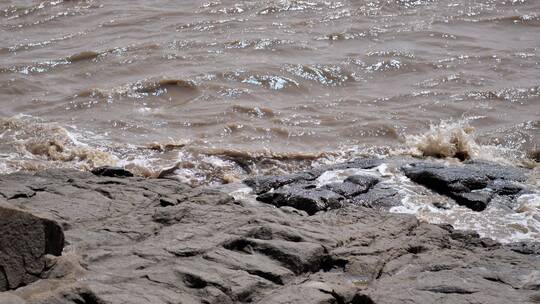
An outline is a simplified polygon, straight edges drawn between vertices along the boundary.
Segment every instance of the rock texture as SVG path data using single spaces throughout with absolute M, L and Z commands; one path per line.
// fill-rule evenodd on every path
M 0 201 L 0 292 L 16 288 L 30 283 L 37 280 L 47 272 L 48 268 L 46 255 L 61 255 L 64 244 L 64 236 L 62 228 L 56 222 L 35 216 L 29 213 L 18 210 L 6 203 Z
M 67 243 L 60 257 L 49 257 L 48 270 L 41 279 L 27 286 L 9 285 L 10 292 L 0 293 L 0 303 L 53 304 L 87 304 L 236 303 L 491 303 L 540 303 L 540 258 L 531 246 L 515 246 L 515 251 L 471 232 L 457 231 L 449 226 L 438 226 L 420 222 L 412 216 L 393 214 L 373 208 L 366 208 L 353 203 L 342 204 L 338 210 L 324 206 L 317 212 L 308 213 L 288 206 L 280 207 L 255 201 L 238 201 L 216 190 L 205 188 L 192 188 L 172 180 L 98 176 L 91 173 L 63 170 L 50 170 L 33 175 L 22 173 L 0 176 L 0 193 L 10 206 L 41 214 L 54 220 L 64 227 Z M 379 184 L 357 176 L 345 182 L 353 184 L 345 186 L 330 185 L 308 204 L 318 206 L 327 190 L 343 197 L 365 195 L 364 199 L 385 197 L 375 190 Z M 315 177 L 299 174 L 303 176 L 248 181 L 263 194 L 272 188 L 289 187 L 298 182 L 311 183 Z
M 446 165 L 438 163 L 419 162 L 402 167 L 405 175 L 414 181 L 442 194 L 447 195 L 455 200 L 458 204 L 466 206 L 471 209 L 476 211 L 480 211 L 484 210 L 492 199 L 494 195 L 514 195 L 520 193 L 524 189 L 516 182 L 522 182 L 527 178 L 521 169 L 489 163 L 477 163 L 471 162 L 464 165 Z
M 301 183 L 312 182 L 325 172 L 329 171 L 349 169 L 353 168 L 364 169 L 374 168 L 382 163 L 382 161 L 378 159 L 365 158 L 367 159 L 356 159 L 348 162 L 335 165 L 327 166 L 322 167 L 298 173 L 276 176 L 261 176 L 248 179 L 243 182 L 251 187 L 257 195 L 263 193 L 270 191 L 272 189 L 276 189 L 295 183 Z
M 341 208 L 349 205 L 366 206 L 386 209 L 399 203 L 397 191 L 379 184 L 379 179 L 369 175 L 354 175 L 347 178 L 342 182 L 330 183 L 320 187 L 316 181 L 324 172 L 351 169 L 370 169 L 381 164 L 379 159 L 357 159 L 350 162 L 310 170 L 298 173 L 278 176 L 264 176 L 247 179 L 244 183 L 252 188 L 257 195 L 257 200 L 280 207 L 289 206 L 312 215 L 318 212 Z

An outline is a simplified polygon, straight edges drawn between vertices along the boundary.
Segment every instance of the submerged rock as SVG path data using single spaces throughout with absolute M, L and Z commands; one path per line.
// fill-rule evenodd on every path
M 438 163 L 420 162 L 404 166 L 402 169 L 406 176 L 415 182 L 423 185 L 430 189 L 442 194 L 450 197 L 458 203 L 476 211 L 481 211 L 485 209 L 492 199 L 494 195 L 513 195 L 523 191 L 523 187 L 516 183 L 526 181 L 526 177 L 521 169 L 489 163 L 475 162 L 468 162 L 463 165 L 446 165 Z
M 517 252 L 474 233 L 458 231 L 447 225 L 438 226 L 421 222 L 409 215 L 396 214 L 343 202 L 339 198 L 358 191 L 343 190 L 342 195 L 325 188 L 313 188 L 312 181 L 292 182 L 273 190 L 294 195 L 289 189 L 304 185 L 299 191 L 309 191 L 303 196 L 312 198 L 307 206 L 319 206 L 320 202 L 338 201 L 340 209 L 333 209 L 333 203 L 308 216 L 289 207 L 277 208 L 269 204 L 247 201 L 237 201 L 215 189 L 195 188 L 167 179 L 147 179 L 135 177 L 105 177 L 83 172 L 66 170 L 48 170 L 34 175 L 22 173 L 0 176 L 0 193 L 11 193 L 1 186 L 17 184 L 20 193 L 25 193 L 26 189 L 35 189 L 32 195 L 9 195 L 9 209 L 24 208 L 26 212 L 35 212 L 62 223 L 69 247 L 51 263 L 39 264 L 29 272 L 42 279 L 26 286 L 19 284 L 10 285 L 11 292 L 0 294 L 0 303 L 35 304 L 91 304 L 240 303 L 463 303 L 535 303 L 539 293 L 540 257 L 532 250 L 524 249 Z M 48 221 L 17 211 L 16 215 L 2 218 L 14 218 L 16 223 L 32 223 L 15 239 L 0 236 L 3 242 L 0 253 L 17 243 L 14 258 L 23 256 L 28 259 L 43 257 L 44 253 L 61 254 L 59 234 L 49 243 L 33 235 L 41 235 Z M 368 185 L 359 196 L 385 192 L 384 183 L 365 182 L 363 177 L 345 181 L 359 186 Z M 3 227 L 1 232 L 18 230 Z

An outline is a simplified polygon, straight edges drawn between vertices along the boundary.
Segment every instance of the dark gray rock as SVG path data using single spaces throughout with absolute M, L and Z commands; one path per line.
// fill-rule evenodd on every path
M 64 234 L 69 245 L 60 257 L 50 257 L 39 280 L 6 293 L 0 293 L 0 302 L 23 304 L 101 304 L 230 303 L 432 303 L 535 303 L 539 297 L 540 257 L 532 251 L 515 252 L 490 240 L 480 238 L 476 233 L 457 231 L 448 225 L 440 226 L 420 222 L 414 217 L 346 204 L 341 208 L 306 216 L 303 212 L 293 212 L 291 207 L 276 208 L 264 203 L 236 201 L 214 189 L 189 187 L 172 180 L 157 179 L 102 177 L 78 171 L 50 170 L 33 175 L 22 173 L 0 176 L 0 185 L 18 185 L 19 189 L 37 189 L 32 196 L 17 196 L 8 200 L 8 204 L 61 222 L 66 228 Z M 385 190 L 384 183 L 378 183 L 361 195 Z M 277 188 L 294 188 L 297 182 Z M 310 190 L 309 182 L 304 181 L 304 190 Z
M 463 163 L 470 169 L 486 175 L 490 180 L 500 180 L 513 181 L 524 182 L 527 178 L 523 169 L 516 167 L 507 166 L 501 165 L 495 163 L 484 161 L 470 160 Z
M 47 269 L 47 260 L 45 255 L 49 254 L 58 256 L 61 255 L 64 244 L 64 234 L 61 226 L 53 221 L 35 216 L 29 213 L 18 210 L 5 203 L 0 202 L 0 291 L 12 290 L 35 281 L 40 278 Z
M 383 184 L 378 184 L 371 188 L 369 192 L 363 193 L 352 198 L 351 201 L 355 205 L 379 209 L 388 210 L 392 207 L 396 206 L 401 205 L 401 200 L 402 198 L 397 190 L 393 188 Z
M 515 195 L 523 192 L 524 191 L 523 187 L 518 184 L 514 183 L 516 182 L 501 179 L 491 180 L 487 187 L 492 190 L 496 193 L 502 195 Z
M 129 171 L 124 169 L 125 168 L 118 167 L 102 166 L 104 167 L 99 167 L 92 170 L 91 172 L 94 174 L 98 176 L 111 177 L 131 177 L 135 176 Z
M 340 183 L 333 183 L 325 185 L 321 188 L 329 190 L 344 197 L 349 198 L 366 192 L 370 189 L 363 186 L 348 182 L 344 182 Z
M 364 187 L 365 189 L 364 193 L 379 182 L 379 179 L 375 177 L 368 175 L 354 175 L 345 179 L 345 182 L 348 182 Z
M 315 185 L 305 184 L 294 184 L 296 185 L 282 187 L 274 191 L 264 193 L 258 196 L 257 199 L 262 202 L 274 205 L 278 207 L 287 206 L 293 207 L 299 210 L 306 211 L 310 216 L 320 211 L 340 208 L 344 205 L 345 198 L 341 195 L 335 192 L 321 188 L 316 188 Z
M 359 195 L 367 192 L 374 186 L 379 182 L 379 179 L 371 176 L 365 175 L 355 175 L 347 178 L 344 182 L 340 183 L 334 183 L 323 186 L 324 189 L 327 189 L 345 197 L 349 199 Z
M 505 245 L 508 248 L 513 251 L 524 254 L 529 255 L 531 254 L 540 255 L 540 242 L 518 242 Z
M 399 205 L 401 197 L 398 195 L 398 191 L 392 188 L 379 184 L 379 179 L 369 175 L 356 175 L 346 178 L 343 182 L 326 184 L 319 188 L 308 180 L 304 179 L 294 179 L 288 178 L 293 175 L 275 176 L 267 178 L 270 180 L 287 180 L 287 184 L 281 186 L 274 184 L 275 188 L 271 187 L 271 191 L 263 191 L 270 188 L 257 185 L 253 185 L 251 180 L 245 183 L 254 187 L 256 193 L 258 193 L 257 200 L 279 207 L 289 206 L 304 211 L 311 215 L 320 211 L 341 208 L 351 203 L 360 206 L 373 208 L 388 209 L 393 206 Z
M 516 194 L 524 189 L 515 183 L 525 181 L 526 177 L 522 170 L 516 168 L 488 163 L 476 162 L 469 162 L 462 165 L 446 165 L 434 163 L 420 162 L 401 167 L 406 176 L 415 182 L 423 185 L 441 194 L 446 195 L 454 199 L 458 204 L 466 206 L 471 209 L 477 211 L 481 211 L 485 209 L 495 194 L 502 195 Z
M 367 206 L 387 207 L 391 205 L 395 205 L 396 201 L 389 203 L 382 198 L 386 195 L 388 197 L 395 195 L 395 192 L 391 194 L 387 192 L 369 195 L 361 197 L 360 196 L 368 192 L 379 182 L 378 178 L 368 175 L 357 175 L 348 177 L 344 182 L 327 184 L 319 187 L 313 183 L 320 175 L 329 170 L 342 170 L 354 168 L 367 169 L 380 165 L 382 161 L 378 159 L 356 159 L 350 162 L 317 168 L 312 170 L 298 173 L 279 176 L 256 177 L 245 180 L 244 183 L 252 188 L 254 193 L 258 194 L 257 200 L 279 207 L 292 207 L 312 215 L 320 211 L 324 211 L 343 207 L 348 203 L 353 202 Z M 368 202 L 364 201 L 370 198 L 374 198 Z
M 452 193 L 451 197 L 460 205 L 464 205 L 471 209 L 475 211 L 480 211 L 484 210 L 493 198 L 493 193 L 486 191 L 476 191 L 474 192 L 458 192 Z
M 320 174 L 314 174 L 310 172 L 303 172 L 301 173 L 292 174 L 277 176 L 266 176 L 250 178 L 245 180 L 244 183 L 253 189 L 255 193 L 260 194 L 271 190 L 276 189 L 289 184 L 299 182 L 303 182 L 315 180 Z

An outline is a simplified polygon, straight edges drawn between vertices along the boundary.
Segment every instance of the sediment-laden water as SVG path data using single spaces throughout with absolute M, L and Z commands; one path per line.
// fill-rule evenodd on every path
M 251 175 L 282 173 L 365 155 L 384 157 L 403 154 L 451 159 L 475 158 L 537 169 L 540 137 L 540 2 L 532 0 L 474 0 L 288 1 L 283 0 L 247 1 L 46 1 L 0 0 L 0 173 L 65 166 L 86 169 L 103 165 L 121 165 L 143 176 L 169 174 L 193 184 L 216 184 L 234 182 Z M 428 218 L 449 222 L 444 216 L 430 214 Z

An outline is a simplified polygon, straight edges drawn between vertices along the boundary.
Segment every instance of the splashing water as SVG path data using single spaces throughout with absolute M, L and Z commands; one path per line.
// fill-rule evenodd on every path
M 33 171 L 40 170 L 51 167 L 71 167 L 83 169 L 90 169 L 101 166 L 108 165 L 113 165 L 118 161 L 116 157 L 104 151 L 89 146 L 79 141 L 74 134 L 70 132 L 65 128 L 53 123 L 48 123 L 27 115 L 18 115 L 13 117 L 0 120 L 0 137 L 2 141 L 0 148 L 1 153 L 7 155 L 6 160 L 3 164 L 3 173 L 12 172 L 20 169 Z
M 480 148 L 476 143 L 474 137 L 474 129 L 468 125 L 466 121 L 459 121 L 455 122 L 449 121 L 442 121 L 439 125 L 431 124 L 429 129 L 426 133 L 419 135 L 410 135 L 406 136 L 407 145 L 413 149 L 412 154 L 415 155 L 442 158 L 457 158 L 462 160 L 479 157 Z

